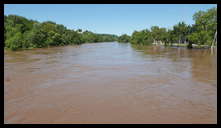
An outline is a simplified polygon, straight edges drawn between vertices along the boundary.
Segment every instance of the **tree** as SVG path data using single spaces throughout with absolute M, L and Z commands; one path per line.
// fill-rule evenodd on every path
M 173 27 L 173 32 L 174 30 L 173 34 L 175 34 L 178 38 L 178 42 L 181 43 L 186 43 L 187 35 L 189 34 L 190 30 L 190 26 L 189 26 L 183 22 L 179 22 L 178 24 Z
M 160 29 L 158 26 L 152 26 L 151 29 L 151 36 L 153 39 L 153 43 L 158 43 L 160 39 L 159 33 Z
M 151 44 L 153 40 L 151 36 L 151 32 L 147 29 L 141 31 L 137 31 L 133 32 L 132 36 L 131 37 L 131 43 L 136 44 L 140 44 L 144 45 Z
M 193 29 L 191 34 L 188 37 L 189 40 L 194 43 L 199 45 L 203 45 L 205 44 L 211 46 L 217 30 L 217 8 L 212 8 L 206 11 L 202 11 L 196 12 L 193 16 L 194 21 L 195 19 L 195 24 L 193 25 Z
M 23 42 L 22 34 L 19 32 L 18 31 L 15 35 L 10 38 L 9 37 L 6 41 L 6 46 L 12 50 L 15 50 L 19 48 L 22 48 L 22 42 L 23 44 L 22 40 Z
M 21 16 L 13 15 L 4 16 L 4 47 L 13 50 L 31 48 L 38 48 L 43 47 L 65 45 L 72 44 L 76 44 L 78 45 L 83 43 L 106 42 L 114 41 L 125 42 L 129 42 L 135 44 L 139 44 L 146 45 L 154 43 L 163 43 L 166 45 L 176 43 L 188 43 L 188 47 L 191 48 L 193 44 L 203 45 L 207 45 L 212 46 L 216 42 L 217 34 L 217 8 L 212 8 L 205 11 L 200 11 L 196 12 L 193 16 L 195 23 L 191 26 L 183 22 L 180 22 L 172 27 L 174 28 L 169 30 L 165 28 L 161 28 L 157 26 L 152 26 L 150 30 L 146 29 L 139 31 L 134 31 L 131 37 L 125 34 L 124 34 L 119 37 L 115 35 L 111 34 L 100 34 L 91 32 L 87 30 L 83 32 L 81 29 L 76 30 L 68 29 L 64 26 L 51 21 L 47 21 L 41 23 L 37 21 L 27 19 Z
M 82 32 L 81 28 L 75 31 L 75 30 L 68 29 L 64 26 L 51 21 L 42 22 L 42 23 L 35 21 L 26 19 L 26 18 L 20 16 L 14 15 L 10 15 L 8 16 L 4 16 L 4 47 L 8 48 L 12 50 L 31 48 L 38 48 L 51 46 L 55 46 L 73 44 L 81 44 L 87 42 L 103 42 L 116 41 L 118 37 L 116 35 L 106 34 L 98 34 L 88 31 Z
M 126 43 L 130 42 L 130 36 L 126 35 L 128 34 L 124 34 L 120 36 L 119 35 L 118 42 L 122 42 Z

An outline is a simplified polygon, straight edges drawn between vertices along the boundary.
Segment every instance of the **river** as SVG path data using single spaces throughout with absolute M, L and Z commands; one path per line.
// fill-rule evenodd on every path
M 42 48 L 30 50 L 13 52 L 9 51 L 4 51 L 4 123 L 88 123 L 217 123 L 217 55 L 216 51 L 211 53 L 210 49 L 192 49 L 157 46 L 137 46 L 125 43 L 110 42 L 112 43 L 93 43 L 76 46 L 67 46 L 48 48 Z

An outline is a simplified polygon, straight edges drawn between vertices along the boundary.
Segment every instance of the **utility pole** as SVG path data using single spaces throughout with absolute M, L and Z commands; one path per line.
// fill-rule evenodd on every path
M 215 46 L 214 47 L 215 43 L 217 46 L 217 30 L 216 30 L 212 44 L 211 48 L 211 52 L 213 55 L 213 49 Z
M 214 36 L 214 39 L 212 45 L 213 47 L 216 43 L 217 46 L 217 29 Z

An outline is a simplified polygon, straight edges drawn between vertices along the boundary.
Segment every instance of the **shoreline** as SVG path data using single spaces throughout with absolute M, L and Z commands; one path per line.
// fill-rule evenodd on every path
M 188 44 L 183 44 L 175 43 L 171 45 L 169 44 L 170 45 L 158 44 L 154 44 L 152 45 L 160 46 L 173 47 L 183 47 L 187 48 Z M 211 46 L 206 45 L 202 45 L 192 44 L 192 49 L 207 49 L 212 48 Z M 213 47 L 214 48 L 218 47 L 217 46 L 213 46 Z
M 153 43 L 149 45 L 159 46 L 172 47 L 178 48 L 180 47 L 184 48 L 187 48 L 188 44 L 183 44 L 175 43 L 171 45 L 171 44 L 166 45 L 162 44 L 159 44 Z M 212 47 L 207 45 L 200 45 L 192 44 L 193 48 L 191 49 L 209 49 L 213 47 L 213 48 L 215 48 L 218 46 L 212 46 Z M 91 42 L 86 42 L 88 43 L 76 44 L 71 44 L 58 46 L 54 46 L 42 47 L 43 48 L 52 48 L 56 47 L 69 46 L 79 46 L 83 44 L 91 44 Z M 24 51 L 29 50 L 40 49 L 38 48 L 27 48 L 23 49 L 11 50 L 8 48 L 4 48 L 4 51 L 13 51 L 11 52 L 18 51 Z M 112 41 L 116 43 L 120 43 L 122 42 Z M 96 43 L 105 43 L 103 42 L 93 42 Z M 112 43 L 110 42 L 105 42 L 108 43 Z M 139 45 L 138 43 L 137 45 Z

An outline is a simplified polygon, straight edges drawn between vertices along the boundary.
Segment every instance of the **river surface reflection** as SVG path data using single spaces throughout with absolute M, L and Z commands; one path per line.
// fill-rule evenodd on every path
M 45 48 L 15 52 L 5 51 L 4 62 L 4 122 L 7 123 L 217 123 L 217 55 L 216 51 L 211 53 L 210 49 L 195 49 L 189 50 L 185 48 L 176 48 L 157 46 L 139 46 L 114 42 L 112 43 L 97 43 L 85 44 L 78 46 L 69 46 L 49 48 Z

